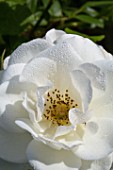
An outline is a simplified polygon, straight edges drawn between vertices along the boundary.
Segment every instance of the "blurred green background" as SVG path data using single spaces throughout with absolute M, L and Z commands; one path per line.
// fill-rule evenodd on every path
M 0 0 L 0 56 L 2 62 L 3 58 L 9 55 L 15 48 L 23 42 L 25 42 L 37 37 L 43 37 L 47 31 L 52 28 L 55 28 L 64 30 L 68 33 L 72 33 L 81 35 L 89 38 L 98 44 L 103 45 L 105 49 L 109 52 L 113 54 L 113 0 L 101 0 L 93 1 L 95 0 L 90 1 L 82 0 Z

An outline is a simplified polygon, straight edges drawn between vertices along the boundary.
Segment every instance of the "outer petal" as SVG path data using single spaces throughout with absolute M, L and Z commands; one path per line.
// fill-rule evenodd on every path
M 81 145 L 77 148 L 79 149 L 75 149 L 74 152 L 83 159 L 88 160 L 96 160 L 101 159 L 105 157 L 110 153 L 113 152 L 113 130 L 112 132 L 113 126 L 113 119 L 105 118 L 98 118 L 91 121 L 86 124 L 86 130 L 83 139 L 83 145 Z
M 34 40 L 33 40 L 27 43 L 24 43 L 15 50 L 12 54 L 9 61 L 9 66 L 10 64 L 21 63 L 26 63 L 33 58 L 37 56 L 37 54 L 46 49 L 50 47 L 51 46 L 46 40 L 42 39 L 36 39 Z
M 8 162 L 1 159 L 0 160 L 0 166 L 1 170 L 29 170 L 27 169 L 32 170 L 30 165 L 28 163 L 20 164 Z
M 29 81 L 34 83 L 38 85 L 39 86 L 43 86 L 48 84 L 48 79 L 51 80 L 53 80 L 55 75 L 56 70 L 56 66 L 55 62 L 47 58 L 36 58 L 32 60 L 30 60 L 32 61 L 28 63 L 30 64 L 27 64 L 23 71 L 21 77 L 20 75 L 20 80 L 23 81 Z
M 112 60 L 113 59 L 113 55 L 112 55 L 105 50 L 102 46 L 99 46 L 99 47 L 103 53 L 105 57 L 105 59 L 110 60 Z
M 88 107 L 88 105 L 90 102 L 92 98 L 92 92 L 91 83 L 90 81 L 82 71 L 78 70 L 74 70 L 71 74 L 73 85 L 74 83 L 75 89 L 77 89 L 80 94 L 81 97 L 83 102 L 83 107 L 84 111 L 86 111 Z
M 99 98 L 95 97 L 92 101 L 90 107 L 91 111 L 92 109 L 92 114 L 95 116 L 101 117 L 99 116 L 105 117 L 109 117 L 113 118 L 113 113 L 112 115 L 113 109 L 113 104 L 112 106 L 113 100 L 113 91 L 112 93 L 113 89 L 112 91 L 113 85 L 113 73 L 111 69 L 110 68 L 109 66 L 108 69 L 106 71 L 106 88 L 102 96 L 97 97 Z
M 60 150 L 60 151 L 55 150 L 37 141 L 33 140 L 29 145 L 27 151 L 27 156 L 30 163 L 36 170 L 42 169 L 41 170 L 58 170 L 69 170 L 73 169 L 78 170 L 81 165 L 81 162 L 79 158 L 75 156 L 74 155 L 71 151 Z
M 25 109 L 21 107 L 23 106 L 22 105 L 20 101 L 17 101 L 19 102 L 15 102 L 14 104 L 7 104 L 6 107 L 5 111 L 4 111 L 0 117 L 0 127 L 1 127 L 6 130 L 10 132 L 16 132 L 20 133 L 24 131 L 15 124 L 15 120 L 21 118 L 19 117 L 28 118 L 28 115 Z
M 51 59 L 55 61 L 56 63 L 57 61 L 58 66 L 59 66 L 63 67 L 61 68 L 65 70 L 64 68 L 66 67 L 68 70 L 72 70 L 76 68 L 77 66 L 78 68 L 78 65 L 82 63 L 82 59 L 81 58 L 72 47 L 67 41 L 63 41 L 62 43 L 57 44 L 54 46 L 40 53 L 37 57 L 43 57 Z
M 110 153 L 110 155 L 100 160 L 93 161 L 91 164 L 90 169 L 87 170 L 110 170 L 112 163 L 112 156 Z
M 86 38 L 84 38 L 78 35 L 66 34 L 64 34 L 59 41 L 59 43 L 65 41 L 67 41 L 73 48 L 77 53 L 83 60 L 83 62 L 89 62 L 93 63 L 93 61 L 103 59 L 110 59 L 108 58 L 110 57 L 106 58 L 104 53 L 103 52 L 100 48 L 99 46 L 98 46 L 90 40 Z M 109 56 L 109 53 L 108 54 Z
M 112 163 L 112 154 L 111 154 L 106 157 L 102 159 L 98 160 L 90 161 L 82 160 L 82 168 L 81 166 L 80 170 L 110 170 Z
M 3 65 L 4 70 L 7 69 L 10 57 L 11 56 L 9 56 L 5 58 Z
M 18 118 L 28 118 L 28 116 L 29 116 L 27 112 L 22 105 L 23 97 L 23 95 L 19 93 L 22 93 L 22 91 L 27 91 L 30 96 L 31 89 L 34 90 L 35 88 L 36 87 L 32 85 L 34 84 L 26 83 L 20 83 L 17 81 L 11 80 L 8 82 L 2 83 L 0 87 L 0 126 L 5 129 L 12 132 L 22 132 L 23 130 L 18 127 L 15 123 L 15 120 Z M 33 96 L 32 94 L 31 96 Z
M 25 65 L 26 64 L 16 64 L 9 66 L 3 73 L 1 78 L 1 82 L 4 82 L 10 79 L 15 76 L 20 75 Z
M 67 33 L 63 32 L 65 31 L 52 29 L 47 32 L 45 37 L 48 42 L 52 44 L 53 43 L 59 38 L 63 35 Z
M 0 130 L 0 156 L 1 158 L 11 162 L 19 163 L 23 163 L 27 161 L 26 154 L 26 150 L 27 146 L 31 140 L 32 139 L 30 135 L 26 133 L 22 134 L 10 133 L 5 131 L 1 129 Z

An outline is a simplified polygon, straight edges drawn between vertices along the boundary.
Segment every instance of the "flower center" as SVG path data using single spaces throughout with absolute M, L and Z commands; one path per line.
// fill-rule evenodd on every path
M 51 124 L 55 124 L 59 126 L 70 125 L 69 119 L 68 117 L 68 113 L 71 108 L 74 108 L 78 106 L 78 104 L 72 99 L 71 98 L 69 95 L 69 93 L 67 89 L 64 94 L 61 94 L 59 90 L 55 89 L 53 90 L 48 92 L 46 98 L 45 104 L 44 105 L 45 107 L 44 112 L 44 116 L 46 120 L 49 120 L 53 123 Z

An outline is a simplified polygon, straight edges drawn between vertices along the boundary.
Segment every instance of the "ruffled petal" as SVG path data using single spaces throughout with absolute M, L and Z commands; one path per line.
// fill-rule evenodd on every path
M 20 133 L 25 132 L 15 124 L 15 120 L 21 118 L 28 118 L 28 114 L 27 114 L 26 110 L 24 110 L 23 106 L 22 108 L 22 103 L 19 101 L 18 101 L 13 104 L 9 104 L 9 103 L 4 107 L 6 107 L 5 110 L 0 117 L 0 127 L 1 127 L 6 130 L 10 132 Z
M 102 50 L 101 50 L 99 46 L 98 46 L 90 40 L 86 38 L 84 38 L 78 35 L 69 34 L 65 34 L 61 36 L 61 39 L 59 39 L 58 43 L 65 41 L 67 41 L 76 52 L 83 60 L 83 62 L 90 62 L 92 63 L 96 60 L 106 59 L 105 55 Z M 109 59 L 109 58 L 110 57 L 106 58 Z M 109 53 L 108 54 L 109 56 Z
M 92 90 L 91 83 L 90 81 L 82 71 L 78 70 L 74 70 L 71 74 L 72 81 L 75 87 L 75 89 L 77 89 L 80 94 L 80 95 L 82 99 L 83 104 L 83 108 L 84 112 L 88 109 L 88 106 L 92 98 Z
M 87 76 L 91 81 L 91 82 L 93 86 L 102 90 L 105 90 L 105 75 L 99 67 L 91 63 L 85 63 L 81 65 L 80 66 L 80 67 L 82 70 Z
M 54 138 L 61 137 L 59 136 L 65 135 L 72 131 L 74 128 L 73 126 L 58 126 L 54 135 Z
M 27 163 L 21 164 L 17 163 L 13 163 L 5 161 L 1 159 L 0 160 L 0 166 L 1 170 L 29 170 L 27 169 L 31 170 L 31 166 Z
M 18 81 L 14 80 L 7 82 L 1 84 L 0 89 L 0 126 L 6 130 L 10 131 L 11 132 L 23 132 L 23 130 L 18 127 L 15 123 L 15 120 L 18 118 L 28 118 L 29 116 L 28 112 L 25 110 L 22 104 L 23 98 L 23 94 L 19 94 L 22 93 L 22 89 L 24 91 L 26 90 L 30 96 L 34 96 L 32 95 L 30 95 L 31 87 L 33 91 L 34 87 L 35 88 L 32 84 L 28 83 L 19 83 Z
M 32 138 L 29 134 L 25 133 L 20 134 L 16 133 L 10 133 L 5 131 L 0 128 L 0 156 L 1 158 L 11 162 L 20 163 L 22 163 L 27 162 L 26 153 L 26 149 L 28 145 Z
M 53 28 L 54 29 L 49 30 L 46 34 L 45 37 L 48 42 L 52 44 L 53 43 L 59 38 L 63 35 L 66 34 L 65 32 L 61 30 L 57 30 Z
M 84 113 L 79 110 L 80 109 L 72 108 L 74 109 L 70 109 L 69 114 L 69 120 L 71 124 L 72 124 L 75 128 L 77 124 L 82 124 L 86 123 L 91 116 L 91 114 L 87 112 L 88 113 Z
M 81 165 L 81 160 L 77 157 L 70 151 L 61 150 L 59 151 L 53 149 L 37 141 L 33 140 L 29 145 L 27 149 L 27 156 L 30 163 L 36 170 L 42 169 L 41 170 L 58 170 L 58 169 L 65 170 L 70 170 L 72 169 L 79 170 L 79 169 Z
M 37 98 L 38 100 L 36 105 L 37 109 L 37 121 L 38 121 L 42 120 L 42 116 L 44 111 L 44 106 L 45 100 L 44 95 L 47 90 L 52 86 L 50 85 L 46 86 L 40 87 L 37 88 Z
M 15 50 L 12 54 L 9 60 L 9 65 L 11 64 L 22 63 L 26 63 L 32 59 L 33 58 L 37 56 L 37 54 L 46 49 L 50 47 L 51 46 L 46 40 L 42 39 L 38 39 L 40 38 L 36 39 L 26 43 L 24 43 Z
M 30 134 L 36 138 L 37 136 L 38 138 L 38 132 L 39 134 L 38 128 L 36 128 L 34 124 L 28 119 L 24 119 L 20 118 L 22 119 L 17 119 L 15 122 L 18 126 L 27 131 L 30 133 L 32 133 Z
M 25 67 L 21 75 L 20 76 L 20 80 L 23 81 L 29 81 L 34 83 L 39 86 L 44 86 L 48 84 L 50 80 L 51 81 L 54 81 L 54 78 L 56 70 L 56 63 L 53 61 L 47 58 L 36 58 L 32 60 L 25 66 Z
M 50 58 L 48 59 L 54 60 L 57 64 L 58 70 L 57 70 L 58 72 L 59 68 L 65 70 L 65 67 L 68 71 L 71 70 L 72 70 L 79 66 L 82 62 L 82 59 L 81 58 L 71 46 L 67 41 L 63 41 L 62 43 L 57 44 L 54 46 L 40 53 L 37 57 Z
M 113 126 L 113 119 L 105 118 L 99 118 L 97 119 L 93 119 L 86 124 L 86 129 L 83 138 L 83 145 L 80 145 L 77 149 L 73 150 L 75 154 L 82 158 L 82 159 L 89 160 L 96 160 L 101 159 L 105 157 L 110 153 L 113 152 L 113 130 L 112 132 Z
M 8 66 L 8 68 L 3 72 L 1 80 L 2 83 L 8 80 L 9 80 L 15 76 L 20 75 L 25 65 L 26 64 L 16 64 Z

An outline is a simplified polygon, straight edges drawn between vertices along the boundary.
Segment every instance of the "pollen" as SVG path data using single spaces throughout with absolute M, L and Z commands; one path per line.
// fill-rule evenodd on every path
M 69 111 L 71 108 L 75 108 L 79 106 L 78 105 L 69 95 L 69 92 L 67 88 L 63 94 L 61 94 L 60 90 L 56 89 L 53 90 L 48 92 L 45 97 L 46 99 L 44 105 L 44 113 L 43 115 L 45 119 L 51 121 L 53 125 L 54 124 L 60 126 L 66 126 L 70 125 L 69 119 L 68 116 Z

